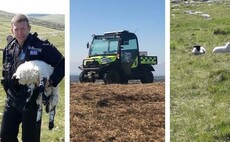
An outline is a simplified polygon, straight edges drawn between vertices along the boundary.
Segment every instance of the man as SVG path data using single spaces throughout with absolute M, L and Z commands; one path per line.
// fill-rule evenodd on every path
M 46 86 L 50 86 L 51 85 L 55 87 L 58 85 L 64 76 L 64 58 L 60 52 L 51 44 L 47 40 L 43 41 L 38 38 L 36 33 L 31 35 L 30 31 L 31 27 L 28 20 L 26 16 L 22 14 L 18 14 L 12 18 L 11 23 L 11 30 L 14 37 L 12 41 L 8 43 L 3 52 L 3 59 L 2 84 L 7 95 L 7 98 L 5 104 L 5 108 L 2 120 L 1 129 L 1 142 L 18 142 L 17 136 L 19 131 L 19 125 L 22 124 L 22 142 L 40 142 L 41 121 L 39 124 L 36 121 L 38 107 L 36 103 L 36 100 L 39 92 L 38 89 L 35 89 L 31 99 L 30 106 L 27 110 L 23 109 L 25 105 L 26 100 L 28 97 L 28 87 L 20 84 L 17 88 L 13 87 L 11 80 L 12 75 L 16 70 L 19 65 L 26 61 L 33 60 L 41 60 L 49 64 L 54 67 L 54 71 L 51 76 L 49 81 L 47 81 Z

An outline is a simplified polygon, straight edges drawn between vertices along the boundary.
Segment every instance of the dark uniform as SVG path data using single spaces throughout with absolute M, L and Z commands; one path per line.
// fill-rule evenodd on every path
M 1 142 L 18 142 L 17 137 L 19 130 L 19 126 L 22 122 L 22 138 L 23 142 L 40 142 L 40 136 L 41 124 L 36 123 L 36 119 L 38 107 L 36 103 L 36 100 L 39 93 L 38 89 L 35 89 L 31 99 L 30 106 L 27 111 L 23 110 L 26 100 L 28 96 L 28 87 L 25 85 L 20 85 L 16 87 L 11 80 L 12 75 L 16 70 L 19 65 L 26 61 L 35 60 L 41 60 L 49 64 L 54 67 L 54 71 L 50 78 L 52 81 L 52 86 L 56 87 L 60 82 L 64 76 L 64 58 L 60 52 L 51 44 L 47 40 L 45 41 L 39 39 L 36 33 L 29 35 L 22 48 L 18 48 L 20 47 L 16 40 L 14 39 L 6 46 L 3 52 L 3 59 L 2 84 L 7 95 L 4 113 L 2 120 L 1 131 Z

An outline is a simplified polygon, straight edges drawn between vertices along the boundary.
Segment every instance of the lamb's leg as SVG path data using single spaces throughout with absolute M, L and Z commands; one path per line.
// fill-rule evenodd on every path
M 42 117 L 42 95 L 44 92 L 45 86 L 47 79 L 48 78 L 41 78 L 40 81 L 39 88 L 38 86 L 39 93 L 38 97 L 36 101 L 37 101 L 38 108 L 36 122 L 36 126 L 39 126 L 40 128 Z
M 49 130 L 51 130 L 54 126 L 54 120 L 56 112 L 56 107 L 58 102 L 59 92 L 58 87 L 52 87 L 51 89 L 52 91 L 50 92 L 52 92 L 50 96 L 49 103 L 50 114 L 49 117 Z
M 38 88 L 39 90 L 39 92 L 44 92 L 45 88 L 45 85 L 47 81 L 47 78 L 44 77 L 40 79 L 40 83 Z
M 52 110 L 50 110 L 49 117 L 49 130 L 52 130 L 54 126 L 54 119 L 56 112 L 56 105 L 55 108 L 54 106 Z
M 38 106 L 37 115 L 36 122 L 36 126 L 39 127 L 41 126 L 42 112 L 42 93 L 39 93 L 38 97 L 36 101 Z
M 25 106 L 24 106 L 23 110 L 26 111 L 27 111 L 30 106 L 31 102 L 31 98 L 33 94 L 33 91 L 35 87 L 35 84 L 32 84 L 28 86 L 28 90 L 29 96 L 26 100 Z
M 51 96 L 46 96 L 44 92 L 42 96 L 43 102 L 44 106 L 45 104 L 45 109 L 46 113 L 49 113 L 50 109 L 50 104 L 49 99 L 50 101 Z

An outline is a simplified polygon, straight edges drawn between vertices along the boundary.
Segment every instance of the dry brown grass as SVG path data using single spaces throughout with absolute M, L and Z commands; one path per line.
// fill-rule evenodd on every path
M 164 83 L 142 84 L 115 85 L 91 84 L 87 84 L 71 83 L 71 95 L 70 102 L 71 100 L 70 127 L 71 125 L 70 138 L 71 142 L 91 142 L 102 141 L 106 142 L 119 141 L 125 142 L 140 141 L 164 141 L 165 131 L 165 95 L 165 87 Z

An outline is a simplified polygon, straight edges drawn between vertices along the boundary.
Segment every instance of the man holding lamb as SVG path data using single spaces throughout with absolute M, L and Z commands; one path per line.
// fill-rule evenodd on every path
M 17 85 L 13 84 L 12 77 L 15 72 L 20 65 L 27 61 L 40 60 L 45 62 L 53 67 L 53 74 L 49 77 L 44 86 L 49 86 L 56 87 L 64 77 L 64 58 L 62 54 L 48 41 L 43 41 L 38 38 L 36 33 L 32 34 L 30 31 L 31 27 L 28 19 L 25 15 L 21 14 L 17 14 L 12 18 L 11 23 L 11 30 L 14 38 L 8 43 L 3 52 L 2 80 L 1 81 L 7 96 L 6 102 L 1 125 L 0 142 L 18 142 L 17 138 L 19 130 L 19 125 L 22 124 L 22 142 L 40 142 L 41 122 L 38 125 L 37 120 L 38 111 L 39 107 L 36 101 L 41 90 L 37 85 L 32 92 L 33 95 L 29 96 L 28 89 L 29 91 L 28 85 L 24 85 L 20 84 Z M 28 101 L 28 97 L 30 97 L 30 104 L 28 108 L 24 109 L 27 102 Z

